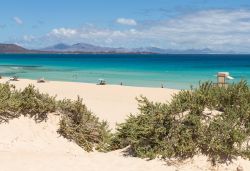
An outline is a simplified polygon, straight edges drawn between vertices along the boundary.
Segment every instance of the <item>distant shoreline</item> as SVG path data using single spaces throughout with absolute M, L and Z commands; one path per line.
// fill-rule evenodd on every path
M 196 55 L 194 56 L 203 55 L 212 55 L 210 56 L 217 55 L 228 55 L 232 56 L 237 55 L 246 56 L 250 55 L 250 53 L 208 53 L 210 54 L 206 53 L 153 53 L 149 52 L 141 53 L 125 53 L 101 52 L 56 52 L 40 51 L 36 52 L 38 51 L 33 52 L 34 51 L 30 52 L 25 52 L 27 53 L 19 52 L 0 52 L 0 55 L 6 55 L 4 54 L 14 55 L 30 55 L 28 54 L 35 55 L 52 55 L 56 54 L 60 55 Z
M 203 49 L 188 49 L 184 50 L 170 49 L 163 49 L 155 47 L 137 48 L 116 48 L 97 46 L 91 44 L 79 43 L 72 45 L 62 44 L 58 44 L 42 49 L 27 49 L 15 44 L 1 44 L 0 42 L 0 53 L 7 54 L 181 54 L 185 55 L 190 54 L 195 54 L 199 55 L 210 54 L 240 54 L 233 51 L 220 51 L 212 50 L 207 48 Z

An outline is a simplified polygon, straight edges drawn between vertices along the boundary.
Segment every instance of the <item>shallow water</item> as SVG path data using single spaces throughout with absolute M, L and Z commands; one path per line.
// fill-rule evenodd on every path
M 48 80 L 70 81 L 96 83 L 101 78 L 105 79 L 110 84 L 120 84 L 122 81 L 124 85 L 139 86 L 160 87 L 162 83 L 165 87 L 174 88 L 188 88 L 192 85 L 196 86 L 201 81 L 216 81 L 216 73 L 220 71 L 227 71 L 235 78 L 233 81 L 238 81 L 242 79 L 250 80 L 250 55 L 157 55 L 153 54 L 147 55 L 129 55 L 125 54 L 121 55 L 82 54 L 77 55 L 67 54 L 45 54 L 34 55 L 28 54 L 20 54 L 16 55 L 8 54 L 0 54 L 0 75 L 5 76 L 11 76 L 15 75 L 24 78 L 35 79 L 43 77 Z

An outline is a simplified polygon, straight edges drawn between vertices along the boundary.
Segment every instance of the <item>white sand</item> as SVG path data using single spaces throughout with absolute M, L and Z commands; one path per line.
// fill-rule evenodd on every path
M 87 153 L 75 144 L 61 137 L 57 133 L 59 117 L 51 114 L 47 122 L 36 123 L 31 119 L 23 117 L 11 121 L 7 124 L 0 124 L 0 171 L 65 171 L 123 171 L 152 171 L 191 170 L 195 171 L 202 170 L 235 170 L 239 164 L 246 170 L 250 170 L 250 162 L 240 158 L 229 165 L 221 165 L 215 168 L 211 167 L 210 163 L 205 156 L 196 156 L 192 159 L 188 160 L 183 163 L 173 162 L 170 167 L 166 162 L 157 160 L 147 161 L 142 159 L 131 157 L 127 157 L 123 156 L 123 150 L 120 150 L 108 153 L 101 153 L 97 152 Z M 34 81 L 21 79 L 21 81 L 11 83 L 15 84 L 17 88 L 23 88 L 32 82 L 42 92 L 46 92 L 52 95 L 57 94 L 58 99 L 67 98 L 76 99 L 78 94 L 84 99 L 84 103 L 98 116 L 102 119 L 107 120 L 113 129 L 116 122 L 123 122 L 128 114 L 137 112 L 137 104 L 134 98 L 142 94 L 151 100 L 160 102 L 169 101 L 172 94 L 178 92 L 177 90 L 154 88 L 150 88 L 128 87 L 111 85 L 103 86 L 99 86 L 91 84 L 58 82 L 51 82 L 43 84 L 38 84 Z M 6 78 L 0 81 L 5 82 Z
M 95 114 L 102 119 L 108 121 L 111 128 L 115 127 L 116 123 L 120 123 L 124 121 L 127 116 L 131 113 L 136 114 L 137 110 L 138 104 L 135 98 L 141 95 L 145 96 L 149 99 L 156 102 L 165 102 L 171 99 L 172 95 L 179 91 L 171 89 L 153 88 L 132 87 L 116 85 L 107 85 L 103 86 L 92 84 L 82 83 L 68 82 L 64 82 L 52 81 L 45 83 L 38 83 L 34 80 L 22 79 L 19 81 L 11 81 L 10 83 L 16 86 L 17 89 L 22 89 L 26 87 L 30 84 L 35 85 L 41 92 L 49 94 L 55 96 L 56 94 L 58 99 L 62 99 L 66 98 L 71 99 L 77 99 L 77 95 L 83 98 L 83 103 Z M 8 81 L 8 77 L 0 80 L 0 84 Z
M 133 171 L 146 170 L 152 171 L 156 168 L 163 170 L 166 168 L 163 162 L 156 161 L 156 160 L 148 162 L 141 159 L 129 157 L 123 157 L 121 151 L 116 151 L 109 153 L 100 153 L 96 152 L 88 153 L 84 151 L 73 142 L 69 142 L 65 139 L 59 136 L 56 131 L 57 129 L 58 117 L 51 116 L 47 122 L 37 124 L 32 119 L 21 117 L 21 118 L 12 120 L 9 124 L 0 124 L 0 160 L 1 164 L 0 171 L 58 171 L 56 170 L 64 171 L 97 171 L 101 170 L 105 171 L 118 170 L 124 171 L 129 170 Z

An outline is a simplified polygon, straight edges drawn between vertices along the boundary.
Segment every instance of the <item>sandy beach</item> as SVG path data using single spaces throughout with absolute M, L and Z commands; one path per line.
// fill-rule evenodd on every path
M 0 12 L 0 171 L 250 171 L 250 0 L 97 0 L 73 0 L 69 1 L 37 0 L 10 0 L 1 2 Z
M 102 86 L 93 84 L 72 82 L 49 81 L 45 83 L 39 83 L 35 80 L 23 79 L 18 80 L 20 81 L 11 81 L 10 83 L 16 86 L 17 89 L 22 89 L 26 87 L 30 84 L 34 85 L 37 88 L 43 93 L 47 93 L 60 99 L 64 99 L 65 98 L 69 99 L 76 100 L 78 96 L 82 98 L 85 105 L 97 116 L 101 119 L 108 121 L 111 128 L 115 127 L 116 123 L 122 123 L 130 113 L 136 114 L 138 105 L 136 98 L 142 95 L 146 97 L 150 100 L 156 102 L 166 102 L 170 100 L 173 94 L 178 92 L 178 90 L 163 88 L 132 87 L 127 86 L 113 85 L 108 85 Z M 7 78 L 0 79 L 0 83 L 4 83 L 10 80 Z
M 124 156 L 123 150 L 120 150 L 107 153 L 94 152 L 88 153 L 73 143 L 60 136 L 57 132 L 58 126 L 59 116 L 51 114 L 47 122 L 36 123 L 31 119 L 23 117 L 12 120 L 8 123 L 0 125 L 0 153 L 1 171 L 31 171 L 35 170 L 40 171 L 44 170 L 49 171 L 54 171 L 58 170 L 65 171 L 72 170 L 76 171 L 80 170 L 91 171 L 137 171 L 194 170 L 235 170 L 240 164 L 246 171 L 250 166 L 250 161 L 239 158 L 228 165 L 225 164 L 212 168 L 210 163 L 205 156 L 196 156 L 192 159 L 188 160 L 183 163 L 172 162 L 169 166 L 166 161 L 154 160 L 149 161 L 129 156 Z M 101 86 L 92 84 L 67 82 L 51 81 L 44 83 L 36 83 L 35 80 L 21 79 L 18 81 L 9 83 L 16 85 L 16 88 L 21 89 L 31 84 L 35 85 L 41 92 L 52 95 L 56 95 L 58 99 L 68 98 L 73 100 L 80 96 L 89 109 L 97 116 L 101 119 L 108 121 L 110 127 L 114 130 L 116 123 L 122 123 L 130 113 L 136 114 L 138 110 L 135 98 L 141 95 L 145 96 L 151 100 L 157 102 L 163 102 L 170 101 L 173 94 L 178 93 L 178 90 L 163 88 L 130 87 L 117 85 L 109 85 Z M 9 80 L 3 77 L 0 82 L 3 83 Z

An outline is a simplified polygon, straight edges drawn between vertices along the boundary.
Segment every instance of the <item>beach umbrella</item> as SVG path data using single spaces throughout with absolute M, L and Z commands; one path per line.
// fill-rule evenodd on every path
M 226 78 L 231 80 L 235 79 L 234 78 L 228 75 Z
M 217 77 L 218 75 L 223 76 L 228 79 L 232 80 L 235 79 L 231 76 L 230 76 L 229 72 L 218 72 Z

